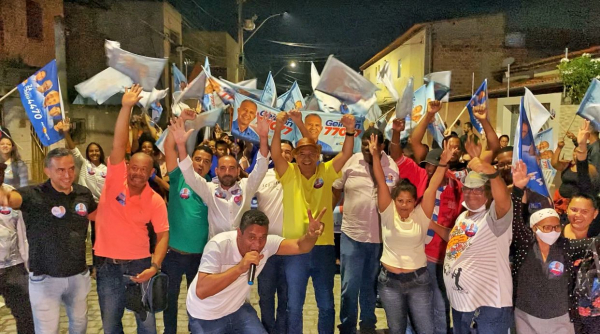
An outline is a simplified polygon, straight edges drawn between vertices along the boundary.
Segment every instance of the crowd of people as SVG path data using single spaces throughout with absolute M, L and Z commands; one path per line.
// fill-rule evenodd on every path
M 161 272 L 169 277 L 164 323 L 165 334 L 178 332 L 178 301 L 183 275 L 187 282 L 187 329 L 193 333 L 303 333 L 303 312 L 308 282 L 311 277 L 318 309 L 318 333 L 335 332 L 334 279 L 337 270 L 333 212 L 336 206 L 343 207 L 339 253 L 341 282 L 339 332 L 344 333 L 375 333 L 377 318 L 374 311 L 379 299 L 385 312 L 389 333 L 510 333 L 600 333 L 600 271 L 595 238 L 599 230 L 597 165 L 600 160 L 598 133 L 586 121 L 576 135 L 569 134 L 576 146 L 572 160 L 560 160 L 561 141 L 551 160 L 564 182 L 555 195 L 553 208 L 528 205 L 534 196 L 527 186 L 532 176 L 523 161 L 514 161 L 508 136 L 498 136 L 489 121 L 485 105 L 473 109 L 486 134 L 480 139 L 470 123 L 454 125 L 438 148 L 422 144 L 429 123 L 441 108 L 441 101 L 429 101 L 423 121 L 412 130 L 408 142 L 400 142 L 405 120 L 393 119 L 391 140 L 373 125 L 362 132 L 361 147 L 355 149 L 356 121 L 352 115 L 339 115 L 346 134 L 341 152 L 334 156 L 321 155 L 321 141 L 304 124 L 299 110 L 281 111 L 273 121 L 257 115 L 258 143 L 245 142 L 216 128 L 208 139 L 185 125 L 197 117 L 196 111 L 188 108 L 170 122 L 162 151 L 156 146 L 157 132 L 144 118 L 131 117 L 133 106 L 140 100 L 141 87 L 135 85 L 125 91 L 115 127 L 112 150 L 107 157 L 99 143 L 89 143 L 83 155 L 70 136 L 68 118 L 61 125 L 66 147 L 51 150 L 44 160 L 47 182 L 27 186 L 27 170 L 10 135 L 3 128 L 0 143 L 0 292 L 16 320 L 18 333 L 59 333 L 60 305 L 66 306 L 70 334 L 87 332 L 87 297 L 95 277 L 104 333 L 122 333 L 124 309 L 134 310 L 138 333 L 156 333 L 156 317 L 147 307 L 148 281 Z M 296 143 L 281 139 L 281 130 L 290 118 L 305 136 Z M 260 316 L 247 299 L 255 277 L 258 288 Z M 90 224 L 93 249 L 92 270 L 86 262 L 86 240 Z M 269 146 L 269 129 L 275 129 Z

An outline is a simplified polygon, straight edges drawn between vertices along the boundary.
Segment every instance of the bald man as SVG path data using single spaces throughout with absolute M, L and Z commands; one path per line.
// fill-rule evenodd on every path
M 96 217 L 96 231 L 95 250 L 97 258 L 97 286 L 103 326 L 105 333 L 121 333 L 123 329 L 121 320 L 126 304 L 126 291 L 140 288 L 137 284 L 146 282 L 159 272 L 168 247 L 169 229 L 166 206 L 162 198 L 150 188 L 148 181 L 154 170 L 152 157 L 144 153 L 135 153 L 126 166 L 125 159 L 131 110 L 141 98 L 140 94 L 142 90 L 138 84 L 125 91 L 122 100 L 122 106 L 115 127 L 112 152 L 108 161 L 106 181 L 99 202 Z M 135 314 L 139 333 L 156 333 L 155 317 L 153 313 L 140 312 Z M 147 225 L 150 221 L 157 236 L 157 241 L 154 254 L 150 254 L 150 246 Z
M 256 103 L 249 99 L 243 101 L 240 105 L 237 110 L 237 119 L 233 121 L 232 126 L 232 133 L 234 136 L 243 138 L 243 139 L 258 143 L 260 140 L 258 135 L 249 125 L 255 120 L 258 107 Z

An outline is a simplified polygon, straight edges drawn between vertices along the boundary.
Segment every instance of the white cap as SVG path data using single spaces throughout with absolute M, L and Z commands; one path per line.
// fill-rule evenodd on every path
M 532 228 L 543 219 L 551 217 L 555 217 L 560 220 L 560 218 L 558 214 L 554 209 L 546 208 L 537 211 L 530 216 L 530 227 Z

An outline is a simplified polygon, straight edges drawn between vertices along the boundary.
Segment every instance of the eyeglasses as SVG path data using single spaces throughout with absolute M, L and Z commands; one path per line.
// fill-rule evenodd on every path
M 471 188 L 463 187 L 462 190 L 464 194 L 467 194 L 480 195 L 484 194 L 484 189 L 482 188 Z
M 549 233 L 553 231 L 559 232 L 562 230 L 562 226 L 560 225 L 556 225 L 554 226 L 550 225 L 546 225 L 544 226 L 537 226 L 538 229 L 545 233 Z

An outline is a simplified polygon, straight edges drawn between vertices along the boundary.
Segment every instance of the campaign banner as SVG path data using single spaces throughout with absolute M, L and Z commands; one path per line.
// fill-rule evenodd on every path
M 120 48 L 120 43 L 113 41 L 105 40 L 105 48 L 109 66 L 117 70 L 130 77 L 136 83 L 140 84 L 144 91 L 151 91 L 155 87 L 159 80 L 167 63 L 168 58 L 155 58 L 138 55 L 124 50 Z
M 439 147 L 443 147 L 443 143 L 445 128 L 443 121 L 439 113 L 436 113 L 433 121 L 428 124 L 428 129 L 432 136 L 439 146 Z M 426 107 L 430 101 L 437 100 L 435 89 L 435 82 L 431 81 L 427 86 L 426 91 Z
M 473 115 L 473 107 L 476 106 L 483 105 L 487 104 L 487 78 L 484 81 L 472 97 L 466 106 L 468 110 L 471 124 L 472 124 L 474 129 L 481 134 L 483 134 L 483 127 L 477 118 Z
M 550 128 L 545 130 L 538 133 L 535 137 L 535 144 L 539 152 L 540 156 L 540 165 L 544 176 L 544 180 L 549 189 L 556 175 L 557 171 L 552 167 L 551 162 L 555 147 L 553 141 L 553 130 L 554 129 Z
M 232 135 L 237 138 L 249 141 L 255 144 L 259 144 L 259 137 L 256 131 L 257 119 L 257 115 L 268 118 L 270 122 L 269 139 L 270 144 L 274 133 L 276 116 L 281 111 L 275 108 L 266 105 L 256 100 L 241 94 L 235 94 L 234 104 L 233 119 L 231 130 Z M 296 135 L 294 130 L 295 126 L 292 120 L 288 119 L 281 134 L 281 138 L 295 142 Z
M 302 111 L 302 118 L 305 126 L 310 134 L 309 138 L 313 139 L 321 146 L 322 154 L 335 154 L 341 151 L 346 137 L 345 127 L 341 123 L 342 114 L 316 112 L 318 111 Z M 355 116 L 355 133 L 354 152 L 359 152 L 361 147 L 361 141 L 363 130 L 364 117 L 360 116 Z M 296 132 L 296 140 L 302 139 L 302 135 L 297 127 L 293 126 Z
M 277 92 L 275 83 L 273 78 L 271 72 L 269 72 L 264 88 L 263 92 L 260 98 L 260 101 L 265 104 L 274 107 L 276 106 L 277 96 Z
M 535 97 L 531 91 L 527 88 L 525 88 L 525 92 L 523 100 L 524 108 L 527 114 L 527 117 L 530 122 L 531 130 L 534 137 L 535 137 L 543 126 L 548 120 L 550 118 L 554 118 L 554 114 L 548 111 Z
M 60 131 L 64 118 L 63 102 L 59 85 L 56 60 L 53 60 L 17 86 L 23 106 L 43 146 L 48 146 L 57 142 L 64 138 L 63 134 Z
M 288 91 L 277 98 L 277 108 L 283 111 L 288 111 L 294 109 L 303 109 L 306 105 L 306 103 L 297 83 L 298 82 L 294 82 L 291 87 Z

